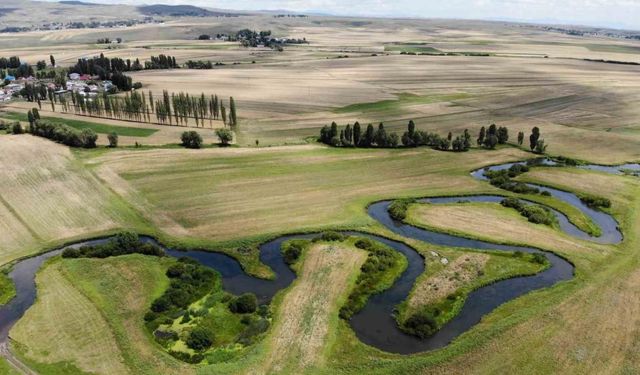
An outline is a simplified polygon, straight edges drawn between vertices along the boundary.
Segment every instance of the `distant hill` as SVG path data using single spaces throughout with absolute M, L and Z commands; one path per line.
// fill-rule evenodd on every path
M 168 5 L 156 4 L 158 5 L 139 6 L 138 9 L 142 14 L 152 16 L 150 15 L 163 16 L 181 16 L 202 17 L 221 16 L 230 15 L 230 13 L 216 12 L 190 5 Z
M 90 3 L 74 0 L 62 0 L 58 2 L 61 4 L 69 5 L 88 6 L 98 6 L 99 4 Z

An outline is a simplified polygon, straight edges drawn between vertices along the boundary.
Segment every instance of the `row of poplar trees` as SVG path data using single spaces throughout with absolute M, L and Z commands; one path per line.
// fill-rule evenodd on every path
M 97 96 L 88 98 L 78 93 L 72 92 L 69 97 L 65 96 L 54 97 L 53 106 L 55 101 L 59 101 L 63 112 L 79 114 L 113 119 L 134 121 L 179 126 L 188 126 L 191 121 L 195 122 L 196 127 L 204 127 L 207 121 L 211 124 L 213 120 L 222 120 L 224 124 L 232 127 L 237 125 L 237 114 L 235 101 L 233 97 L 229 97 L 228 109 L 223 100 L 216 95 L 207 96 L 203 93 L 199 96 L 195 96 L 181 92 L 177 94 L 164 90 L 161 97 L 156 99 L 151 91 L 144 93 L 140 91 L 136 91 L 120 96 L 109 95 L 105 92 Z

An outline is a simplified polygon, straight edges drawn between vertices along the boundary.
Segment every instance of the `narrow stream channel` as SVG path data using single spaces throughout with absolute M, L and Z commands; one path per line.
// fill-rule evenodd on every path
M 403 243 L 371 234 L 349 231 L 344 234 L 366 237 L 384 244 L 402 253 L 408 260 L 408 266 L 393 286 L 381 293 L 371 296 L 366 306 L 350 320 L 351 327 L 362 342 L 388 352 L 406 354 L 421 352 L 443 347 L 478 323 L 482 317 L 502 304 L 531 291 L 551 286 L 560 281 L 572 279 L 574 267 L 566 260 L 554 254 L 530 247 L 500 245 L 422 229 L 396 221 L 390 217 L 387 209 L 391 201 L 382 201 L 370 205 L 367 209 L 370 216 L 396 234 L 435 245 L 482 250 L 520 251 L 530 253 L 543 253 L 551 264 L 549 268 L 535 275 L 504 280 L 478 289 L 470 293 L 460 313 L 433 336 L 422 339 L 403 333 L 398 327 L 393 317 L 394 308 L 407 297 L 416 280 L 425 271 L 424 259 L 414 249 Z M 164 248 L 167 254 L 176 258 L 188 256 L 220 272 L 224 289 L 234 294 L 249 292 L 255 293 L 261 303 L 268 303 L 277 292 L 289 286 L 296 276 L 283 260 L 280 249 L 282 243 L 292 239 L 311 239 L 315 234 L 281 236 L 260 246 L 260 260 L 271 268 L 277 276 L 275 280 L 265 280 L 246 275 L 236 260 L 224 254 L 204 251 L 180 251 Z M 17 262 L 9 276 L 16 284 L 17 296 L 7 304 L 0 307 L 0 343 L 6 343 L 11 328 L 34 302 L 36 297 L 35 274 L 46 260 L 60 254 L 63 250 L 59 249 Z M 601 227 L 603 235 L 597 238 L 591 237 L 570 223 L 564 214 L 554 210 L 563 231 L 579 238 L 605 243 L 617 243 L 623 240 L 615 219 L 606 213 L 593 210 L 582 203 L 575 194 L 545 187 L 535 186 L 550 192 L 553 196 L 578 208 Z M 467 200 L 498 203 L 503 197 L 487 195 L 468 197 L 426 198 L 421 201 L 435 204 Z M 73 247 L 100 243 L 107 239 L 100 239 L 73 244 Z M 494 169 L 509 168 L 513 163 L 490 167 Z M 472 172 L 473 177 L 484 179 L 480 170 Z M 611 173 L 618 173 L 620 168 L 608 167 Z M 153 238 L 144 237 L 144 241 L 156 242 Z

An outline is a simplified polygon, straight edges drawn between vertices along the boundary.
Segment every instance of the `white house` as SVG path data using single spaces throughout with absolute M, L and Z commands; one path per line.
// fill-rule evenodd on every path
M 76 73 L 70 73 L 69 76 L 70 79 L 73 80 L 79 80 L 80 78 L 80 74 Z

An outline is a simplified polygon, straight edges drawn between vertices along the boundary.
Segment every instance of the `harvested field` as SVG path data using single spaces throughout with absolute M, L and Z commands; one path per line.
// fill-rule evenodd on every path
M 118 151 L 87 159 L 87 163 L 100 165 L 96 172 L 111 186 L 118 186 L 124 194 L 135 194 L 144 198 L 145 204 L 140 199 L 130 200 L 143 211 L 149 210 L 151 216 L 160 215 L 171 219 L 191 235 L 212 240 L 227 240 L 239 237 L 278 232 L 285 228 L 291 231 L 323 227 L 352 226 L 372 223 L 363 208 L 366 203 L 383 198 L 392 198 L 399 194 L 406 195 L 448 194 L 455 188 L 460 192 L 470 193 L 491 188 L 468 175 L 469 170 L 484 165 L 526 157 L 525 153 L 509 147 L 495 152 L 444 153 L 427 149 L 405 150 L 351 150 L 331 149 L 315 146 L 248 149 L 209 149 L 190 152 L 182 150 Z
M 53 244 L 76 237 L 99 233 L 134 223 L 137 216 L 91 174 L 78 163 L 68 148 L 44 139 L 25 135 L 4 136 L 0 142 L 0 162 L 3 166 L 3 174 L 4 178 L 0 179 L 0 227 L 6 229 L 0 241 L 0 264 L 31 254 Z
M 27 358 L 50 364 L 64 362 L 70 362 L 82 371 L 99 374 L 125 373 L 124 359 L 112 331 L 98 309 L 65 276 L 63 265 L 58 261 L 41 271 L 36 280 L 39 290 L 39 303 L 29 310 L 24 318 L 20 320 L 12 330 L 12 338 L 21 344 L 27 344 L 24 354 Z
M 298 279 L 284 297 L 276 319 L 277 323 L 273 329 L 268 344 L 265 360 L 254 373 L 266 374 L 277 373 L 299 373 L 323 367 L 330 344 L 334 341 L 331 337 L 335 335 L 334 328 L 339 320 L 338 311 L 357 275 L 359 268 L 364 262 L 367 256 L 366 252 L 340 244 L 325 244 L 309 247 Z

